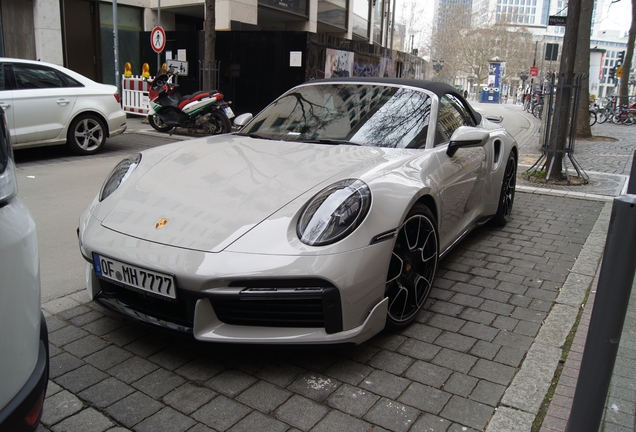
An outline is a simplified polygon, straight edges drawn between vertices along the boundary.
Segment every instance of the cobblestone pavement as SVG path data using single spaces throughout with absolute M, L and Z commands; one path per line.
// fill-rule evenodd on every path
M 612 195 L 529 188 L 525 193 L 522 184 L 516 197 L 513 221 L 501 230 L 485 226 L 476 230 L 442 261 L 431 297 L 415 323 L 400 333 L 382 333 L 361 345 L 324 348 L 291 348 L 205 344 L 167 334 L 125 319 L 89 302 L 84 290 L 43 305 L 50 333 L 51 374 L 40 431 L 239 431 L 502 431 L 531 430 L 563 353 L 563 343 L 580 311 L 580 306 L 593 281 L 600 261 Z M 532 146 L 533 130 L 520 140 L 522 158 Z M 625 175 L 624 164 L 607 162 L 617 170 L 611 174 Z M 595 157 L 595 169 L 605 169 Z

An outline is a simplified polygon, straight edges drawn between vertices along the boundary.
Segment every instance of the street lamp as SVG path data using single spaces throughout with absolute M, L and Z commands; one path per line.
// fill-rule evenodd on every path
M 436 59 L 432 59 L 433 67 L 433 68 L 436 73 L 436 75 L 439 75 L 439 73 L 442 69 L 444 64 L 444 59 L 440 59 L 438 63 L 438 60 Z
M 528 78 L 528 76 L 525 72 L 521 72 L 519 76 L 522 82 L 522 89 L 525 89 L 525 82 Z
M 528 78 L 528 74 L 524 72 L 521 72 L 519 75 L 520 80 L 521 78 L 522 84 L 521 93 L 520 98 L 522 106 L 525 102 L 524 97 L 525 99 L 525 83 Z
M 473 74 L 469 74 L 468 73 L 467 78 L 469 85 L 468 92 L 469 90 L 469 95 L 472 95 L 473 91 L 473 85 L 476 79 L 476 76 Z

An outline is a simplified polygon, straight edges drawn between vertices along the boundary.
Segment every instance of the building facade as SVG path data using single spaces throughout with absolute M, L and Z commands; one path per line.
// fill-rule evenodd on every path
M 535 45 L 534 65 L 539 69 L 539 74 L 534 83 L 538 85 L 544 76 L 559 69 L 565 26 L 549 25 L 549 16 L 567 16 L 567 0 L 472 0 L 472 25 L 476 27 L 500 24 L 528 29 L 532 34 L 532 38 Z M 627 34 L 616 30 L 602 30 L 602 24 L 607 18 L 613 0 L 595 0 L 592 15 L 590 38 L 590 94 L 602 97 L 614 94 L 617 86 L 617 80 L 611 77 L 610 70 L 615 66 L 620 52 L 627 50 Z M 549 45 L 558 45 L 558 56 L 552 60 L 545 52 Z M 629 73 L 621 79 L 629 79 Z
M 286 89 L 305 80 L 332 74 L 332 60 L 338 58 L 337 73 L 355 75 L 379 75 L 423 78 L 425 65 L 423 59 L 391 48 L 404 40 L 399 26 L 394 25 L 393 1 L 387 0 L 216 0 L 215 7 L 217 39 L 216 56 L 220 63 L 220 81 L 215 85 L 236 103 L 242 99 L 269 101 Z M 115 84 L 115 52 L 121 75 L 125 62 L 131 62 L 133 74 L 141 74 L 142 63 L 149 63 L 152 75 L 168 59 L 185 59 L 189 64 L 189 75 L 178 79 L 183 93 L 198 90 L 199 63 L 204 57 L 205 0 L 0 0 L 0 56 L 35 59 L 63 65 L 99 82 Z M 166 31 L 166 48 L 159 56 L 151 49 L 150 32 L 158 24 Z M 113 12 L 117 14 L 118 46 L 114 46 Z M 264 101 L 249 109 L 260 109 Z M 267 81 L 261 82 L 259 77 L 268 77 Z

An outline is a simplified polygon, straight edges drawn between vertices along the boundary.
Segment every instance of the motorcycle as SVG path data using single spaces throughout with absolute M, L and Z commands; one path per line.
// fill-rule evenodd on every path
M 160 74 L 153 80 L 149 82 L 149 93 L 150 109 L 148 115 L 148 122 L 154 129 L 160 132 L 168 132 L 177 127 L 187 128 L 191 132 L 199 131 L 211 134 L 227 133 L 231 131 L 230 119 L 235 116 L 228 102 L 224 101 L 222 94 L 216 90 L 208 91 L 200 91 L 189 95 L 181 96 L 177 90 L 178 84 L 172 83 L 173 73 L 170 68 L 166 73 Z

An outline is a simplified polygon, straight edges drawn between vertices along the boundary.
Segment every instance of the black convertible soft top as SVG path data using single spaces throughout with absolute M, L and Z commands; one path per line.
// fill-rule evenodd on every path
M 481 115 L 473 109 L 473 108 L 455 88 L 447 84 L 441 82 L 402 78 L 376 77 L 347 77 L 345 78 L 332 78 L 310 81 L 305 84 L 321 82 L 327 83 L 342 82 L 344 83 L 359 82 L 371 84 L 375 83 L 380 84 L 404 85 L 428 90 L 434 93 L 440 98 L 446 94 L 450 94 L 463 101 L 466 108 L 473 116 L 477 123 L 481 123 Z

